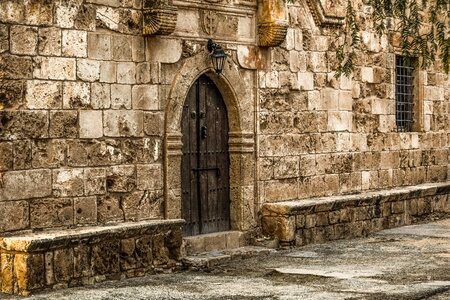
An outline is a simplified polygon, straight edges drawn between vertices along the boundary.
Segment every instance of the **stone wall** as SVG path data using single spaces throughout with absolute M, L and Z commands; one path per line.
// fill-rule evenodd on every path
M 84 1 L 78 0 L 64 1 L 42 0 L 23 1 L 7 1 L 0 2 L 0 218 L 0 232 L 33 229 L 103 224 L 113 222 L 163 218 L 162 152 L 163 114 L 159 98 L 160 64 L 147 62 L 142 31 L 141 1 Z
M 288 22 L 276 23 L 282 29 L 288 26 L 285 40 L 279 46 L 258 47 L 258 1 L 247 0 L 200 3 L 193 1 L 173 1 L 178 13 L 177 24 L 171 36 L 142 36 L 143 5 L 141 0 L 103 0 L 31 1 L 7 0 L 0 4 L 0 232 L 71 227 L 150 219 L 181 217 L 180 168 L 180 113 L 188 88 L 201 73 L 208 73 L 223 94 L 230 119 L 231 193 L 233 229 L 245 230 L 257 226 L 262 203 L 352 193 L 448 180 L 448 145 L 450 78 L 439 69 L 439 62 L 418 74 L 419 88 L 415 132 L 397 132 L 395 124 L 394 74 L 395 40 L 375 35 L 368 17 L 369 6 L 357 3 L 358 15 L 365 20 L 362 44 L 352 78 L 334 78 L 337 27 L 343 10 L 332 1 L 321 1 L 323 7 L 312 1 L 297 1 L 278 7 Z M 212 74 L 205 47 L 208 36 L 221 44 L 229 55 L 222 77 Z

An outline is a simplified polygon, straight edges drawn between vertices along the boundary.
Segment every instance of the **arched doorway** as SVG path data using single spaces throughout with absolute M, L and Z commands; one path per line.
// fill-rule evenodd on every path
M 186 220 L 184 231 L 185 235 L 193 235 L 230 230 L 230 182 L 229 177 L 230 161 L 228 147 L 228 141 L 229 127 L 226 107 L 221 94 L 212 80 L 205 75 L 201 75 L 190 88 L 183 106 L 182 117 L 182 140 L 183 144 L 182 153 L 181 182 L 182 196 L 182 218 Z

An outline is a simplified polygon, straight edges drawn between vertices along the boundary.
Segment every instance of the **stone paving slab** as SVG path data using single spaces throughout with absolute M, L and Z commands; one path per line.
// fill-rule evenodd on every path
M 2 295 L 0 299 L 29 299 L 33 300 L 56 299 L 98 300 L 103 299 L 262 299 L 278 299 L 282 300 L 297 299 L 321 300 L 325 299 L 412 300 L 417 299 L 439 300 L 450 299 L 450 235 L 450 219 L 431 223 L 410 226 L 384 231 L 362 239 L 344 240 L 281 251 L 262 256 L 233 260 L 212 268 L 199 271 L 188 271 L 176 273 L 151 275 L 144 277 L 113 282 L 107 282 L 89 287 L 47 292 L 26 298 L 18 298 Z

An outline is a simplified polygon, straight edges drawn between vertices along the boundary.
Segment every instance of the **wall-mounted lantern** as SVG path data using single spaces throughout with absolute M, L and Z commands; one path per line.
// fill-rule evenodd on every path
M 224 51 L 222 47 L 216 43 L 211 39 L 208 40 L 207 48 L 210 53 L 211 60 L 214 67 L 216 73 L 220 75 L 222 72 L 225 61 L 227 57 L 227 55 Z

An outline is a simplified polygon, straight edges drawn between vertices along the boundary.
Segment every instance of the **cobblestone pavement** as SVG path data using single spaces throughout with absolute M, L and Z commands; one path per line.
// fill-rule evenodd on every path
M 265 299 L 364 299 L 403 300 L 420 299 L 439 300 L 450 299 L 450 219 L 440 221 L 388 230 L 383 231 L 363 239 L 346 240 L 288 250 L 280 251 L 270 255 L 232 261 L 209 270 L 152 275 L 140 278 L 98 284 L 94 286 L 47 292 L 27 298 L 35 300 L 56 299 L 98 300 L 103 299 Z M 2 295 L 0 299 L 20 299 Z

